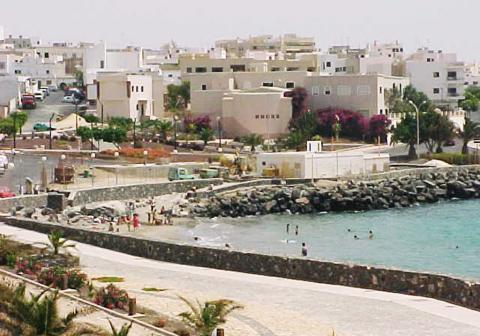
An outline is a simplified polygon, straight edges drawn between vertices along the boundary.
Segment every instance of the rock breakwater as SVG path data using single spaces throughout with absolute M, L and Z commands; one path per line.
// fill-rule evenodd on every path
M 350 181 L 331 187 L 317 187 L 312 185 L 288 186 L 272 186 L 260 187 L 219 194 L 204 200 L 196 200 L 191 207 L 191 211 L 195 216 L 204 217 L 241 217 L 255 215 L 255 216 L 277 213 L 298 213 L 305 214 L 323 212 L 361 211 L 396 208 L 404 208 L 424 203 L 435 203 L 441 200 L 480 198 L 480 171 L 478 167 L 451 171 L 422 173 L 372 181 Z

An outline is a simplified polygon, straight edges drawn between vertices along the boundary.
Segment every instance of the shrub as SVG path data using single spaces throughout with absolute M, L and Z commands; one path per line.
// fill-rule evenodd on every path
M 108 284 L 110 285 L 101 288 L 97 290 L 93 301 L 94 303 L 109 309 L 119 308 L 120 309 L 125 309 L 128 303 L 128 295 L 126 291 L 119 288 L 112 284 Z
M 61 288 L 62 286 L 63 276 L 66 275 L 68 280 L 67 287 L 73 289 L 79 289 L 83 287 L 87 282 L 87 275 L 83 273 L 77 269 L 66 269 L 60 266 L 51 267 L 42 269 L 37 278 L 38 281 L 43 284 L 55 288 Z
M 42 267 L 40 263 L 34 258 L 34 257 L 30 256 L 28 257 L 24 257 L 18 258 L 15 264 L 15 272 L 19 274 L 20 273 L 22 273 L 28 275 L 35 275 L 40 271 Z
M 440 160 L 453 165 L 462 165 L 477 164 L 479 160 L 479 158 L 473 155 L 464 154 L 458 153 L 436 153 L 434 154 L 422 155 L 423 158 Z
M 333 125 L 338 121 L 341 127 L 341 135 L 348 138 L 357 139 L 362 139 L 364 136 L 367 129 L 367 119 L 361 114 L 357 112 L 349 110 L 336 108 L 328 108 L 324 109 L 321 109 L 316 112 L 321 134 L 325 136 L 333 136 Z

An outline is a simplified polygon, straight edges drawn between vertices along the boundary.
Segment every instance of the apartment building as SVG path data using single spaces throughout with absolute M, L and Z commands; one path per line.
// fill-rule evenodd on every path
M 41 45 L 41 40 L 34 38 L 28 38 L 21 35 L 17 37 L 15 37 L 11 35 L 8 36 L 3 38 L 3 43 L 12 45 L 14 49 L 30 48 Z
M 466 89 L 469 86 L 476 86 L 480 85 L 480 64 L 476 62 L 475 63 L 469 64 L 465 66 L 465 79 L 464 84 Z
M 16 111 L 20 96 L 21 93 L 19 84 L 16 76 L 6 75 L 0 75 L 0 118 L 4 118 L 10 113 Z
M 164 89 L 162 77 L 155 73 L 150 74 L 142 73 L 99 73 L 96 84 L 97 88 L 97 115 L 105 120 L 114 117 L 123 117 L 140 120 L 156 118 L 162 118 L 164 111 Z
M 272 35 L 265 35 L 250 37 L 246 39 L 239 39 L 241 38 L 222 40 L 216 41 L 215 46 L 218 48 L 223 48 L 230 57 L 244 57 L 248 51 L 258 51 L 281 52 L 285 54 L 286 58 L 293 59 L 299 54 L 306 53 L 312 53 L 317 51 L 314 38 L 310 37 L 300 37 L 295 34 L 286 34 L 279 37 L 275 37 Z
M 389 114 L 389 108 L 385 93 L 395 88 L 402 93 L 404 88 L 410 84 L 409 79 L 404 77 L 396 77 L 376 74 L 364 75 L 357 75 L 349 75 L 329 76 L 317 75 L 307 76 L 304 82 L 304 86 L 310 94 L 309 103 L 310 109 L 314 110 L 331 107 L 335 107 L 353 110 L 362 113 L 365 117 L 370 117 L 376 114 Z
M 444 53 L 440 50 L 436 51 L 425 48 L 421 48 L 406 60 L 406 71 L 407 75 L 411 80 L 411 84 L 417 89 L 424 92 L 434 103 L 440 106 L 457 107 L 458 101 L 464 98 L 465 72 L 465 63 L 457 61 L 457 56 L 453 53 Z

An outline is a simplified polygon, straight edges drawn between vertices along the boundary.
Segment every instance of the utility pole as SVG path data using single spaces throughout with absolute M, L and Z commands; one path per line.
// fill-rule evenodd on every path
M 15 112 L 13 115 L 13 148 L 16 149 L 16 123 L 17 115 Z

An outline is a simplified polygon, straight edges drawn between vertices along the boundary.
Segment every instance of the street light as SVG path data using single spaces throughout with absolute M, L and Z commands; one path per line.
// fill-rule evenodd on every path
M 173 119 L 174 121 L 174 150 L 176 154 L 177 151 L 177 127 L 178 117 L 176 116 L 175 115 Z
M 90 158 L 91 156 L 91 165 L 90 163 L 91 177 L 92 177 L 91 180 L 92 188 L 94 185 L 94 171 L 93 160 L 94 160 L 96 156 L 95 153 L 91 153 Z
M 222 150 L 222 127 L 221 118 L 219 115 L 217 118 L 217 126 L 219 141 L 219 152 L 223 151 Z
M 52 121 L 55 115 L 53 112 L 49 120 L 49 148 L 51 151 L 52 147 Z
M 17 114 L 15 113 L 13 113 L 13 147 L 15 150 L 16 146 L 16 122 Z
M 41 182 L 42 190 L 45 191 L 47 190 L 48 184 L 48 179 L 47 175 L 46 166 L 45 164 L 47 160 L 47 158 L 46 156 L 42 156 L 41 161 L 42 159 L 42 167 L 41 178 Z
M 411 100 L 409 100 L 409 104 L 410 104 L 415 108 L 416 114 L 417 133 L 417 150 L 420 144 L 420 135 L 419 120 L 419 116 L 420 112 L 419 111 L 419 107 Z M 425 101 L 423 101 L 420 106 L 421 106 L 427 102 Z
M 116 185 L 118 185 L 118 164 L 115 169 L 116 176 L 115 179 L 116 181 Z M 119 154 L 116 150 L 114 153 L 114 156 L 116 160 L 119 158 Z
M 146 165 L 147 161 L 148 151 L 144 150 L 143 152 L 144 160 L 144 165 Z

